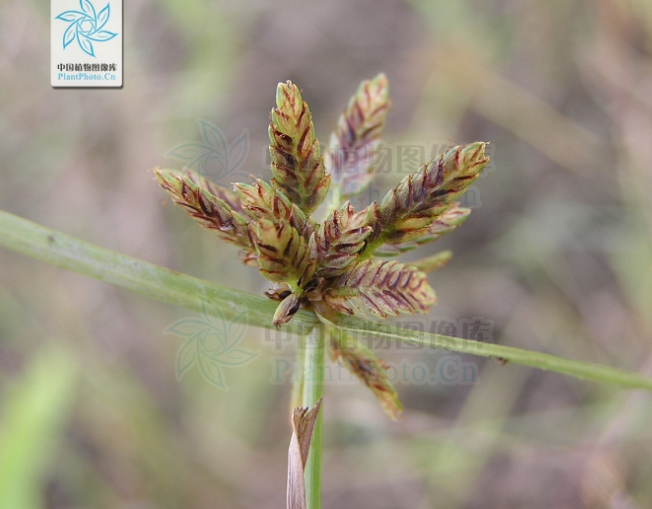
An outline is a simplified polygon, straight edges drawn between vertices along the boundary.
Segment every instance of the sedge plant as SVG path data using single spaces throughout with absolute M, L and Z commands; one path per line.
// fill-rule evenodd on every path
M 257 268 L 273 285 L 263 298 L 203 281 L 95 245 L 0 210 L 0 245 L 65 269 L 72 270 L 161 301 L 199 312 L 206 300 L 219 307 L 227 320 L 243 320 L 256 327 L 283 327 L 290 332 L 303 332 L 294 390 L 288 480 L 288 508 L 320 508 L 321 426 L 320 404 L 323 393 L 324 356 L 327 350 L 370 389 L 393 419 L 402 411 L 396 392 L 387 379 L 384 363 L 354 337 L 366 335 L 502 360 L 599 382 L 652 391 L 652 379 L 639 373 L 523 349 L 395 327 L 359 316 L 366 311 L 380 318 L 406 313 L 426 313 L 436 300 L 425 273 L 445 264 L 451 253 L 445 252 L 406 265 L 391 258 L 449 233 L 470 215 L 456 201 L 488 162 L 483 141 L 450 148 L 390 190 L 381 201 L 356 211 L 349 200 L 369 186 L 373 178 L 381 134 L 390 105 L 386 78 L 382 75 L 362 83 L 342 114 L 324 155 L 315 137 L 311 114 L 298 89 L 290 83 L 279 84 L 270 126 L 271 180 L 236 184 L 232 190 L 224 188 L 188 171 L 156 170 L 156 178 L 173 199 L 203 226 L 213 230 L 224 240 L 240 247 L 243 263 Z
M 272 176 L 269 182 L 258 178 L 249 183 L 235 183 L 231 190 L 218 185 L 189 170 L 154 170 L 158 181 L 177 203 L 204 227 L 214 230 L 221 239 L 239 247 L 242 262 L 255 268 L 274 285 L 265 294 L 278 303 L 272 322 L 278 328 L 288 323 L 301 308 L 312 311 L 323 324 L 304 340 L 302 355 L 304 375 L 297 383 L 293 405 L 313 408 L 322 397 L 324 353 L 326 349 L 372 391 L 390 417 L 395 419 L 402 410 L 396 391 L 389 382 L 385 365 L 363 344 L 332 323 L 338 314 L 353 315 L 367 312 L 382 319 L 404 313 L 427 313 L 437 300 L 428 282 L 424 262 L 405 264 L 391 258 L 435 240 L 464 222 L 471 212 L 456 201 L 477 178 L 488 161 L 484 141 L 452 147 L 389 190 L 382 200 L 356 211 L 350 199 L 365 190 L 374 179 L 382 132 L 391 105 L 386 76 L 382 74 L 362 83 L 340 117 L 325 154 L 315 136 L 312 115 L 297 86 L 289 81 L 278 85 L 269 131 Z M 319 457 L 321 422 L 317 415 L 312 442 L 313 454 L 308 457 L 306 487 L 309 507 L 319 507 Z M 323 204 L 326 219 L 317 218 Z

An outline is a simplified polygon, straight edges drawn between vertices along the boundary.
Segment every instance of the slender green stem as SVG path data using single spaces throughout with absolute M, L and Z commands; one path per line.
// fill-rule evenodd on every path
M 202 300 L 218 305 L 226 320 L 242 320 L 246 314 L 246 324 L 273 329 L 272 321 L 277 304 L 267 299 L 223 287 L 102 248 L 4 212 L 0 210 L 0 245 L 57 266 L 75 271 L 158 300 L 199 312 L 202 310 Z M 352 317 L 341 317 L 333 321 L 335 325 L 353 334 L 385 338 L 396 341 L 403 341 L 486 357 L 497 356 L 514 363 L 557 372 L 583 379 L 652 391 L 652 379 L 639 373 L 588 362 L 572 360 L 534 351 L 400 328 Z M 318 323 L 314 313 L 301 309 L 282 330 L 304 336 Z
M 305 364 L 305 354 L 306 350 L 303 344 L 300 344 L 297 350 L 297 356 L 296 367 L 293 379 L 293 384 L 290 405 L 290 414 L 295 408 L 303 406 L 304 388 Z
M 305 350 L 303 398 L 303 407 L 312 408 L 323 395 L 324 389 L 324 367 L 325 357 L 326 327 L 321 325 L 313 328 L 310 334 L 304 336 L 303 346 Z M 321 509 L 321 474 L 322 452 L 322 423 L 323 407 L 319 413 L 314 429 L 308 460 L 305 471 L 305 480 L 307 509 Z

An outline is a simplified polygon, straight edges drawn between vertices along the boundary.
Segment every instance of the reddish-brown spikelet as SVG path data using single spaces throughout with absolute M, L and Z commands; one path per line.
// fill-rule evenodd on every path
M 331 135 L 329 152 L 331 169 L 334 180 L 341 188 L 343 197 L 347 197 L 360 192 L 370 183 L 374 176 L 375 166 L 380 145 L 380 139 L 387 115 L 391 107 L 387 77 L 383 73 L 370 80 L 366 80 L 361 83 L 356 93 L 351 98 L 345 111 L 340 115 L 336 129 Z
M 365 213 L 356 213 L 352 206 L 347 202 L 339 209 L 332 212 L 323 223 L 323 227 L 316 233 L 311 243 L 312 256 L 316 259 L 318 267 L 316 275 L 327 278 L 335 277 L 341 275 L 356 258 L 365 245 L 365 240 L 373 231 L 372 227 L 366 226 L 367 220 Z
M 387 374 L 387 364 L 376 358 L 374 354 L 360 342 L 338 330 L 332 332 L 332 337 L 330 355 L 334 362 L 340 360 L 347 369 L 370 389 L 388 415 L 395 421 L 402 413 L 402 406 L 395 389 L 389 380 Z
M 252 184 L 236 183 L 234 187 L 245 213 L 253 220 L 268 219 L 273 221 L 286 220 L 308 240 L 313 230 L 304 212 L 287 198 L 284 193 L 260 179 L 256 179 Z
M 271 281 L 276 282 L 287 282 L 290 286 L 298 285 L 302 277 L 311 266 L 308 244 L 296 229 L 286 220 L 275 222 L 265 219 L 261 219 L 256 223 L 250 225 L 249 230 L 251 241 L 256 250 L 261 274 Z
M 209 187 L 205 180 L 189 171 L 181 172 L 167 170 L 155 169 L 155 174 L 160 186 L 170 194 L 174 202 L 181 206 L 186 212 L 203 226 L 216 232 L 221 239 L 236 245 L 250 252 L 254 249 L 250 241 L 248 234 L 247 220 L 237 210 L 242 210 L 238 198 L 231 192 L 212 183 Z
M 326 175 L 319 143 L 315 136 L 312 116 L 297 87 L 289 81 L 278 85 L 276 97 L 277 106 L 272 110 L 269 130 L 272 179 L 272 186 L 281 190 L 294 204 L 307 213 L 313 212 L 322 202 L 328 191 L 331 179 L 330 175 Z
M 489 159 L 484 153 L 485 143 L 479 142 L 467 145 L 454 147 L 437 157 L 414 174 L 409 175 L 385 195 L 380 205 L 381 229 L 380 240 L 389 244 L 401 244 L 425 235 L 442 234 L 449 226 L 453 227 L 460 223 L 468 216 L 467 209 L 460 209 L 455 201 L 479 175 Z M 430 230 L 434 223 L 443 217 L 443 228 L 440 232 Z M 452 208 L 457 210 L 446 217 L 446 215 Z M 381 244 L 378 240 L 376 248 Z
M 415 268 L 395 261 L 373 260 L 368 260 L 351 266 L 349 270 L 340 277 L 335 279 L 325 293 L 325 300 L 334 310 L 348 314 L 353 314 L 354 310 L 351 306 L 350 299 L 355 298 L 360 302 L 373 314 L 381 318 L 385 318 L 389 315 L 397 315 L 401 312 L 411 314 L 416 312 L 425 313 L 437 301 L 434 292 L 428 283 L 426 275 Z

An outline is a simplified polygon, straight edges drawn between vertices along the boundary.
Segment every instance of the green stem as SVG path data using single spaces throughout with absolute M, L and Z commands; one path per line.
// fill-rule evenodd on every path
M 0 245 L 57 266 L 78 272 L 164 302 L 202 312 L 202 300 L 218 305 L 225 319 L 243 321 L 246 310 L 246 324 L 272 329 L 272 321 L 277 304 L 267 299 L 223 287 L 108 250 L 39 225 L 0 210 Z M 400 328 L 352 317 L 338 317 L 333 323 L 350 333 L 399 341 L 403 341 L 486 357 L 497 356 L 514 363 L 557 372 L 583 379 L 652 391 L 652 379 L 639 373 L 588 362 L 572 360 L 534 351 Z M 314 313 L 301 309 L 282 330 L 304 336 L 318 323 Z
M 325 357 L 326 327 L 322 325 L 313 328 L 310 334 L 304 336 L 303 347 L 305 351 L 304 375 L 303 380 L 303 407 L 312 408 L 323 395 L 324 389 L 324 367 Z M 319 413 L 315 425 L 305 472 L 305 480 L 307 509 L 320 509 L 321 503 L 322 423 L 323 407 Z
M 297 350 L 297 359 L 295 371 L 293 378 L 293 382 L 290 406 L 290 416 L 295 408 L 303 406 L 305 367 L 305 349 L 303 344 L 300 344 Z

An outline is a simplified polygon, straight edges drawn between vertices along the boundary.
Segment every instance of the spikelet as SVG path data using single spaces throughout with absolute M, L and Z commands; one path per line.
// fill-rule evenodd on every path
M 365 225 L 368 221 L 364 213 L 356 213 L 352 206 L 347 202 L 339 209 L 332 212 L 323 223 L 323 227 L 318 231 L 311 242 L 312 255 L 317 262 L 318 268 L 315 275 L 327 278 L 335 277 L 341 275 L 356 258 L 365 245 L 365 240 L 373 231 L 372 227 Z
M 248 236 L 247 220 L 242 214 L 242 208 L 239 200 L 236 195 L 228 190 L 207 181 L 201 177 L 188 170 L 182 172 L 170 170 L 155 169 L 154 173 L 161 187 L 170 194 L 174 202 L 182 207 L 186 212 L 203 226 L 216 232 L 221 239 L 238 246 L 249 252 L 255 250 Z
M 312 116 L 297 87 L 289 81 L 278 85 L 276 96 L 276 108 L 272 109 L 269 130 L 272 179 L 272 186 L 280 190 L 295 204 L 306 213 L 311 213 L 322 203 L 329 189 L 331 177 L 326 174 L 319 142 L 315 137 Z
M 415 173 L 404 178 L 400 183 L 387 193 L 380 204 L 380 212 L 382 233 L 378 236 L 384 242 L 390 244 L 402 244 L 426 236 L 437 235 L 450 231 L 468 217 L 468 211 L 458 207 L 455 201 L 479 175 L 489 159 L 484 153 L 485 143 L 477 142 L 468 145 L 454 147 L 434 159 Z M 443 219 L 442 225 L 436 222 Z
M 251 241 L 256 250 L 261 274 L 271 281 L 288 283 L 291 287 L 300 286 L 301 279 L 309 267 L 315 264 L 310 261 L 308 244 L 296 229 L 286 220 L 281 220 L 274 222 L 267 219 L 261 219 L 257 223 L 253 223 L 248 227 Z
M 395 389 L 389 380 L 387 374 L 388 365 L 376 358 L 372 352 L 359 341 L 347 335 L 342 330 L 334 330 L 331 335 L 331 342 L 330 357 L 335 362 L 340 361 L 349 371 L 367 386 L 378 400 L 384 410 L 392 420 L 397 420 L 402 411 L 402 406 Z
M 339 188 L 341 196 L 345 199 L 364 190 L 373 179 L 380 143 L 380 139 L 387 115 L 391 107 L 387 78 L 383 73 L 370 80 L 366 80 L 361 83 L 355 95 L 351 97 L 346 109 L 339 117 L 337 127 L 331 136 L 329 153 L 331 170 L 335 186 Z
M 374 315 L 384 319 L 391 315 L 398 316 L 401 312 L 409 314 L 427 312 L 436 301 L 435 293 L 428 283 L 426 275 L 417 269 L 395 261 L 375 260 L 367 260 L 353 265 L 343 275 L 333 281 L 324 296 L 326 303 L 335 310 L 347 314 L 352 314 L 356 312 L 355 304 L 359 302 L 367 308 Z
M 467 219 L 471 211 L 470 209 L 459 207 L 458 203 L 453 203 L 449 209 L 438 217 L 426 229 L 402 230 L 393 234 L 400 236 L 402 242 L 398 244 L 392 243 L 393 238 L 392 234 L 384 241 L 388 242 L 382 246 L 373 253 L 377 256 L 396 256 L 414 249 L 422 245 L 438 239 L 443 235 L 452 231 L 463 222 Z
M 286 220 L 305 237 L 308 239 L 312 232 L 312 228 L 307 226 L 308 222 L 307 218 L 304 212 L 287 198 L 284 193 L 262 180 L 256 179 L 252 184 L 236 183 L 234 188 L 240 200 L 243 210 L 252 220 L 257 221 L 263 219 L 267 219 L 273 221 Z

